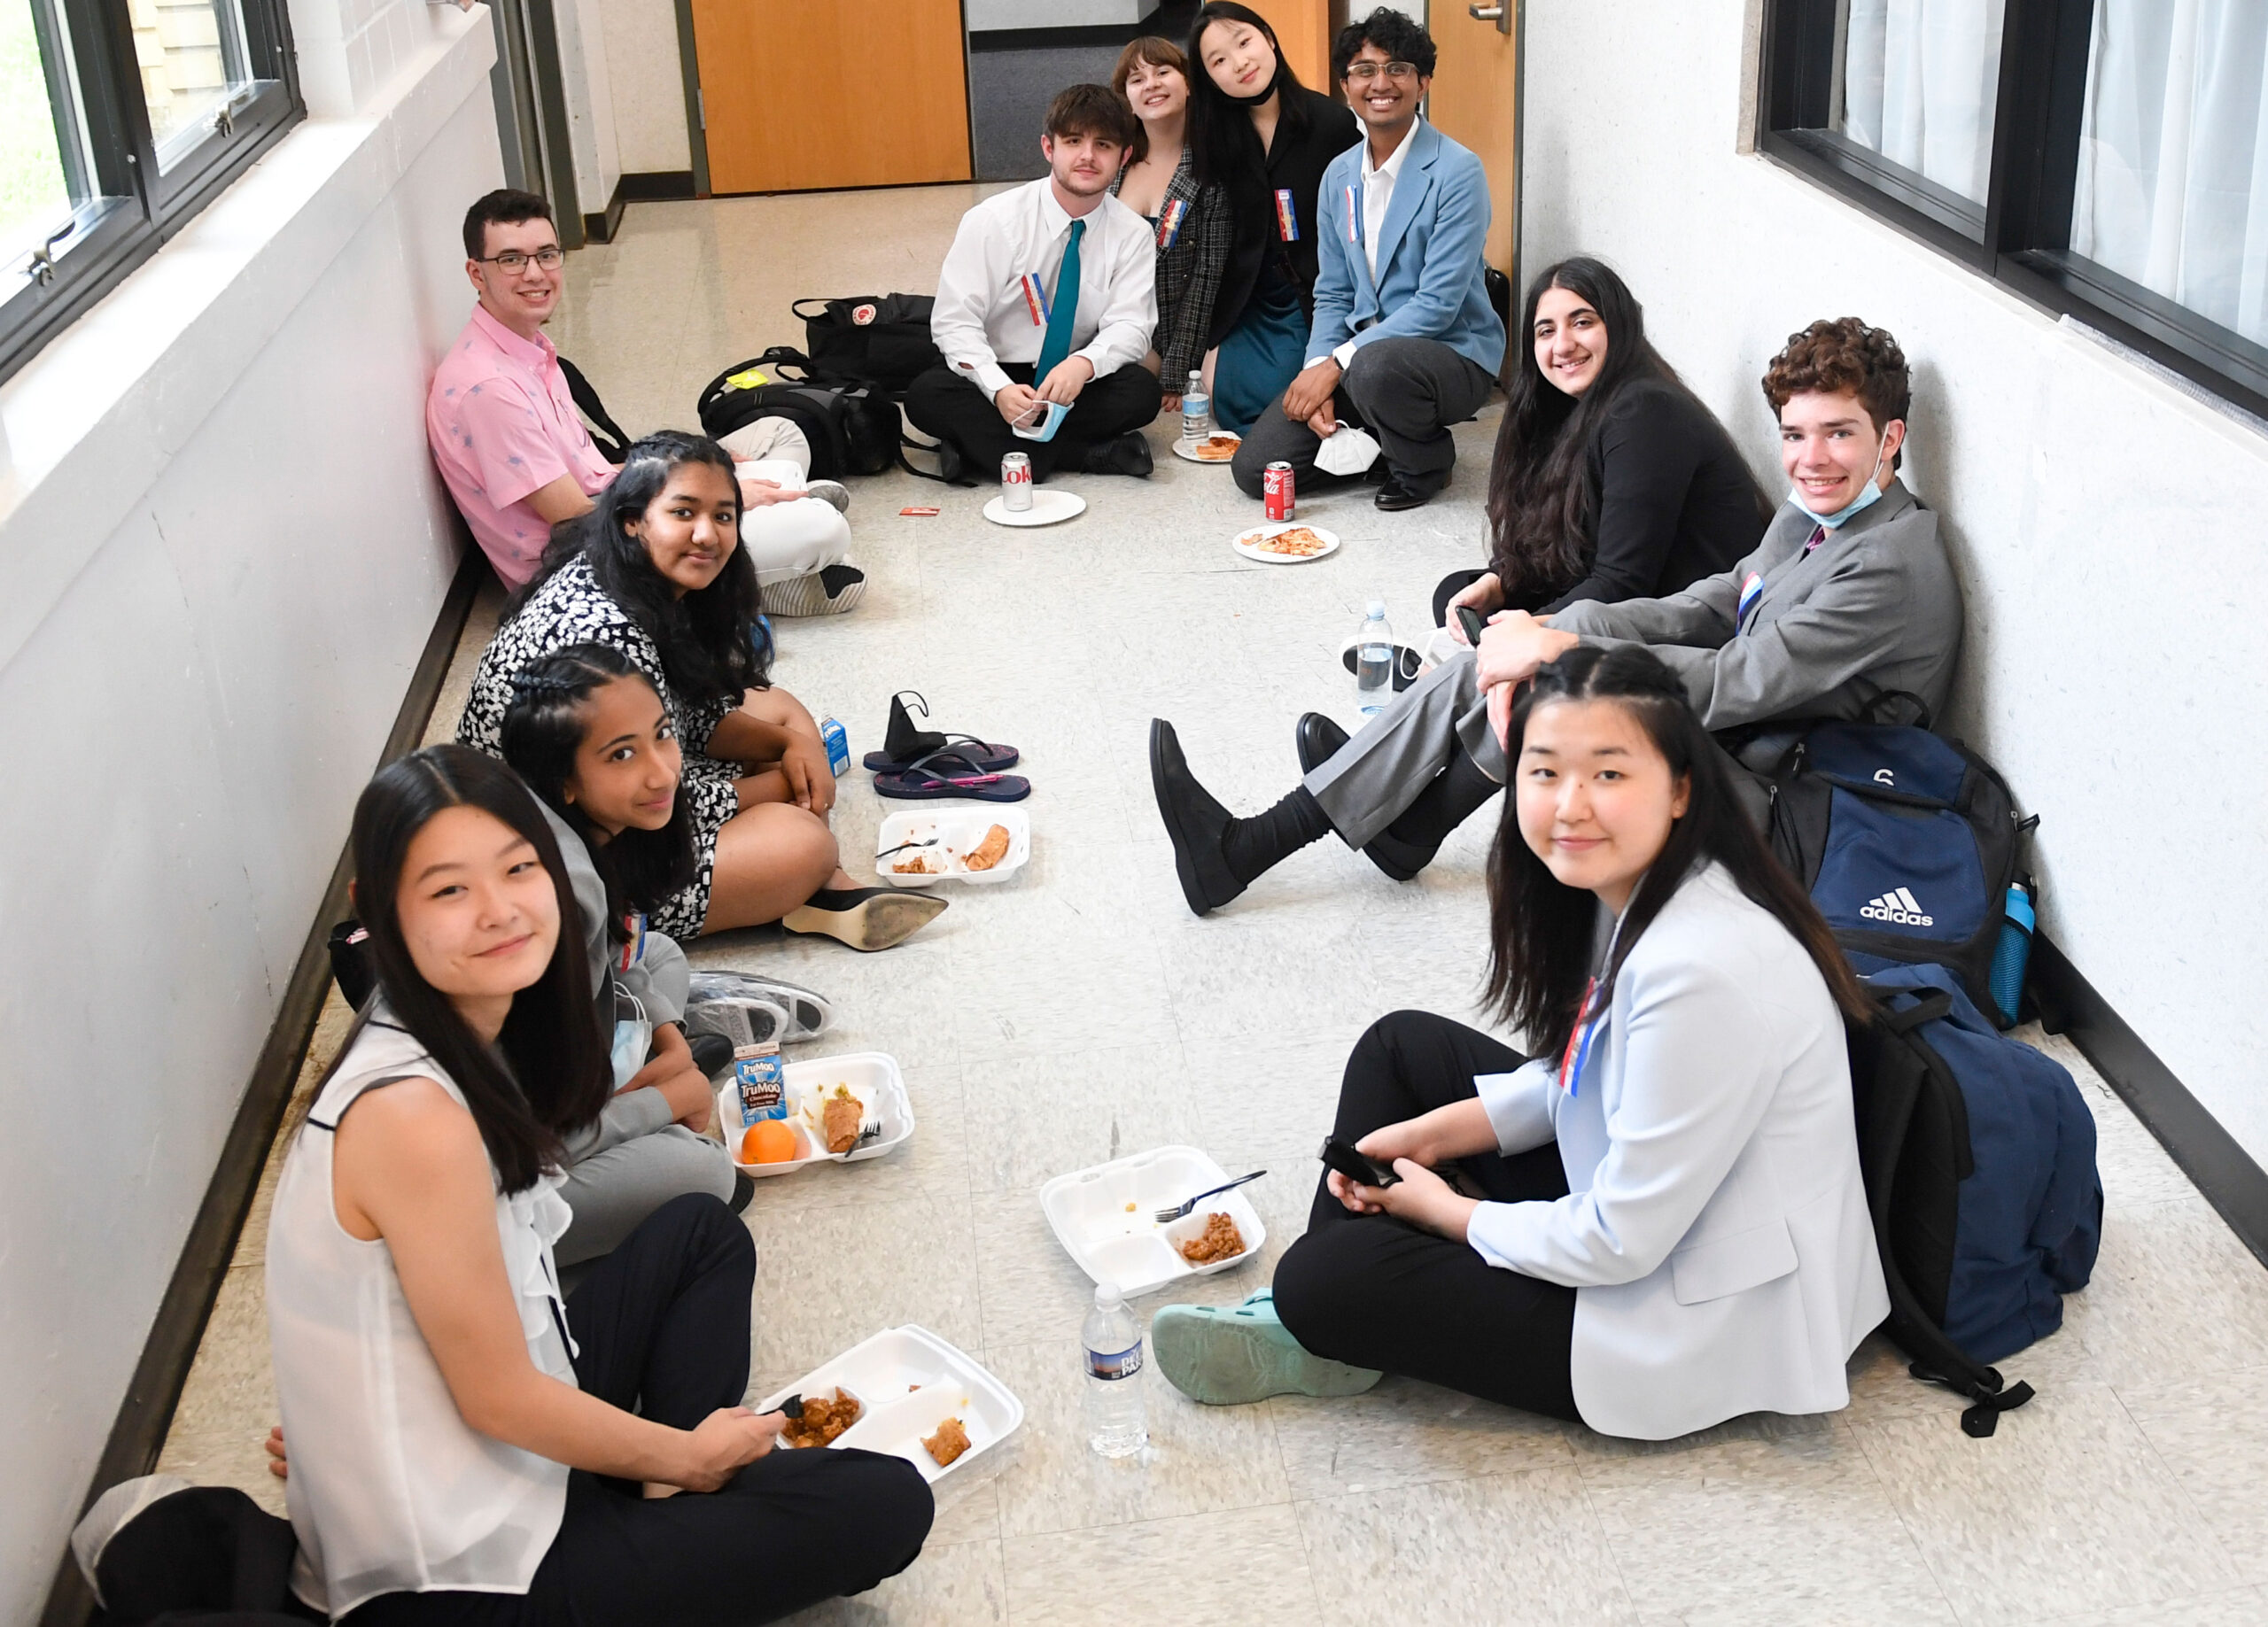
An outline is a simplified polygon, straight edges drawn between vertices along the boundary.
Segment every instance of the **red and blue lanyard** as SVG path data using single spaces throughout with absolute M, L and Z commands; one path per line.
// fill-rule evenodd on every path
M 1581 1079 L 1595 1041 L 1604 1024 L 1604 1013 L 1591 1011 L 1592 1001 L 1598 987 L 1596 976 L 1588 980 L 1575 1025 L 1572 1029 L 1559 1065 L 1559 1084 L 1571 1098 L 1579 1096 Z

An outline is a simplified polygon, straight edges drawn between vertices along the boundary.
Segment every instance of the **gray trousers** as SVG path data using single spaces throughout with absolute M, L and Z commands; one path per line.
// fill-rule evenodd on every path
M 1347 844 L 1360 848 L 1383 832 L 1420 794 L 1449 763 L 1452 752 L 1462 748 L 1487 776 L 1503 785 L 1508 774 L 1503 754 L 1487 719 L 1486 699 L 1476 681 L 1476 659 L 1468 649 L 1432 670 L 1396 697 L 1336 752 L 1302 781 Z
M 680 1125 L 672 1123 L 607 1147 L 568 1166 L 560 1194 L 572 1210 L 572 1222 L 555 1247 L 555 1262 L 565 1267 L 611 1252 L 653 1212 L 675 1197 L 699 1192 L 728 1201 L 734 1192 L 734 1171 L 730 1155 L 722 1145 Z M 632 1094 L 658 1097 L 658 1092 L 642 1091 Z
M 1431 492 L 1446 484 L 1456 460 L 1450 426 L 1471 417 L 1485 404 L 1495 380 L 1482 368 L 1441 341 L 1394 337 L 1359 347 L 1341 379 L 1334 401 L 1339 419 L 1371 431 L 1379 439 L 1388 471 L 1409 484 Z M 1279 396 L 1248 430 L 1232 462 L 1233 477 L 1247 496 L 1261 496 L 1266 464 L 1280 460 L 1290 463 L 1301 490 L 1317 477 L 1316 455 L 1321 441 L 1306 422 L 1287 420 Z

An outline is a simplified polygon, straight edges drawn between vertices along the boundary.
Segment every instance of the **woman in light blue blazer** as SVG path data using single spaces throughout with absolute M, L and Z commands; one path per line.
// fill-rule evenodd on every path
M 1542 669 L 1504 730 L 1515 793 L 1492 861 L 1490 1003 L 1542 1049 L 1533 1061 L 1482 1034 L 1430 1013 L 1399 1012 L 1371 1027 L 1348 1060 L 1334 1134 L 1397 1176 L 1379 1186 L 1326 1173 L 1304 1236 L 1283 1257 L 1272 1288 L 1236 1308 L 1165 1307 L 1153 1326 L 1161 1370 L 1199 1401 L 1240 1402 L 1275 1393 L 1351 1394 L 1390 1370 L 1630 1438 L 1667 1438 L 1754 1411 L 1816 1414 L 1846 1406 L 1845 1360 L 1889 1308 L 1860 1171 L 1843 1020 L 1867 1009 L 1852 975 L 1809 899 L 1764 848 L 1675 678 L 1643 648 L 1577 648 Z

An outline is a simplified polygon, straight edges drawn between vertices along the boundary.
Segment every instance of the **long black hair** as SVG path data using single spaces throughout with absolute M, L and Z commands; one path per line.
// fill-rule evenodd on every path
M 1723 865 L 1743 894 L 1781 922 L 1815 963 L 1839 1009 L 1862 1021 L 1870 1009 L 1842 951 L 1810 898 L 1767 849 L 1737 797 L 1724 757 L 1692 710 L 1682 686 L 1659 658 L 1638 645 L 1611 647 L 1577 647 L 1541 669 L 1511 714 L 1505 752 L 1515 779 L 1488 864 L 1492 944 L 1486 999 L 1543 1056 L 1561 1053 L 1579 1018 L 1593 950 L 1598 902 L 1591 891 L 1562 884 L 1525 840 L 1518 825 L 1517 781 L 1525 729 L 1537 707 L 1560 701 L 1611 700 L 1627 709 L 1666 761 L 1673 777 L 1689 782 L 1688 807 L 1627 903 L 1591 1010 L 1605 1010 L 1619 969 L 1645 930 L 1697 867 L 1713 861 Z
M 1278 69 L 1270 88 L 1277 96 L 1281 139 L 1305 136 L 1310 121 L 1301 85 L 1269 22 L 1248 6 L 1228 0 L 1211 0 L 1197 11 L 1184 47 L 1189 65 L 1185 76 L 1190 87 L 1186 137 L 1193 159 L 1193 174 L 1199 183 L 1219 182 L 1230 192 L 1240 227 L 1267 213 L 1266 153 L 1252 122 L 1249 105 L 1231 98 L 1214 81 L 1203 63 L 1201 39 L 1208 27 L 1216 22 L 1242 23 L 1263 33 L 1277 58 Z
M 741 500 L 732 457 L 716 441 L 695 433 L 668 430 L 641 438 L 628 448 L 622 467 L 586 515 L 555 527 L 536 573 L 506 608 L 508 621 L 551 576 L 577 557 L 588 557 L 596 584 L 656 642 L 668 681 L 682 699 L 693 705 L 740 697 L 749 687 L 769 687 L 770 643 L 757 621 L 764 608 L 756 569 L 737 537 Z M 715 580 L 703 589 L 682 593 L 655 568 L 645 546 L 628 529 L 643 517 L 677 469 L 696 462 L 721 469 L 734 492 L 735 541 Z
M 563 1137 L 595 1120 L 611 1093 L 611 1068 L 589 1016 L 593 1000 L 578 908 L 551 829 L 528 790 L 510 769 L 487 755 L 452 743 L 426 747 L 381 768 L 357 801 L 351 836 L 356 903 L 382 993 L 392 1013 L 455 1083 L 474 1119 L 506 1194 L 528 1189 L 544 1169 L 559 1167 Z M 417 970 L 402 934 L 398 908 L 403 866 L 410 843 L 437 814 L 458 805 L 480 808 L 529 841 L 553 883 L 560 915 L 559 935 L 549 963 L 540 980 L 517 993 L 493 1049 L 478 1041 L 450 998 L 432 987 Z
M 632 679 L 652 693 L 650 681 L 626 655 L 609 645 L 582 644 L 563 647 L 529 663 L 511 678 L 512 693 L 501 725 L 501 753 L 532 792 L 582 838 L 607 890 L 610 936 L 618 942 L 627 941 L 624 916 L 632 910 L 652 913 L 663 902 L 692 881 L 697 872 L 697 851 L 687 798 L 678 795 L 668 824 L 656 831 L 627 827 L 610 839 L 565 793 L 586 732 L 587 705 L 594 692 L 611 682 Z
M 1542 603 L 1582 578 L 1596 554 L 1599 495 L 1591 475 L 1588 455 L 1600 427 L 1626 388 L 1642 380 L 1656 380 L 1690 398 L 1689 390 L 1646 338 L 1642 307 L 1619 275 L 1596 258 L 1573 257 L 1547 267 L 1530 283 L 1513 348 L 1518 356 L 1491 463 L 1487 507 L 1492 562 L 1509 603 Z M 1554 287 L 1574 293 L 1596 313 L 1607 331 L 1606 358 L 1584 394 L 1573 398 L 1547 379 L 1535 362 L 1534 332 L 1542 297 Z

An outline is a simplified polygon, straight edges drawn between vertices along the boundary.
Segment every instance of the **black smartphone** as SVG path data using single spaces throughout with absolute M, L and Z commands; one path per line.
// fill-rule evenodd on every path
M 1455 608 L 1455 613 L 1469 645 L 1477 648 L 1487 625 L 1485 619 L 1470 606 L 1460 605 Z
M 1381 1188 L 1398 1183 L 1402 1178 L 1390 1167 L 1380 1164 L 1358 1151 L 1351 1144 L 1332 1135 L 1324 1140 L 1318 1155 L 1329 1168 L 1335 1170 L 1351 1182 L 1374 1188 Z

